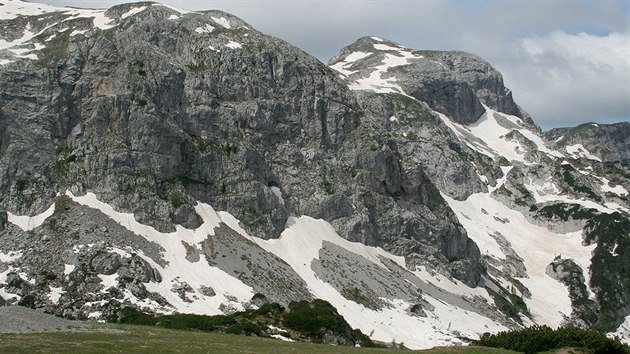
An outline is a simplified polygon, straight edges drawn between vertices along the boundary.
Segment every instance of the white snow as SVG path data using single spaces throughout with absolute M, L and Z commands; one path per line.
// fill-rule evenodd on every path
M 630 345 L 630 316 L 627 316 L 624 321 L 618 328 L 615 332 L 612 332 L 607 335 L 610 337 L 619 337 L 622 342 Z
M 374 53 L 358 52 L 353 52 L 346 56 L 343 61 L 340 61 L 330 66 L 333 69 L 347 76 L 352 75 L 355 71 L 348 70 L 347 67 L 351 66 L 357 61 L 373 54 Z
M 6 300 L 14 299 L 16 298 L 20 298 L 20 296 L 13 294 L 7 293 L 5 287 L 0 287 L 0 296 Z M 0 284 L 2 284 L 6 283 L 7 277 L 7 275 L 16 270 L 12 267 L 8 267 L 4 272 L 0 272 Z
M 381 51 L 387 51 L 390 53 L 384 53 L 385 57 L 379 66 L 374 67 L 372 71 L 368 77 L 360 77 L 355 79 L 348 86 L 353 90 L 366 90 L 383 93 L 397 93 L 407 95 L 397 83 L 397 79 L 394 77 L 385 78 L 384 76 L 390 68 L 409 64 L 412 60 L 422 58 L 423 56 L 415 54 L 409 49 L 402 47 L 395 47 L 383 44 L 374 44 L 375 49 Z M 331 68 L 347 76 L 354 74 L 354 72 L 347 69 L 347 67 L 357 60 L 358 60 L 373 54 L 373 53 L 356 52 L 350 54 L 345 60 L 334 64 Z
M 73 272 L 76 266 L 74 265 L 68 264 L 64 264 L 64 275 L 68 276 L 70 274 Z
M 62 288 L 60 287 L 50 287 L 50 292 L 48 296 L 48 297 L 51 301 L 54 304 L 58 304 L 59 300 L 64 292 Z
M 198 229 L 190 230 L 176 224 L 176 231 L 169 233 L 162 233 L 149 226 L 138 223 L 132 214 L 117 212 L 109 205 L 99 201 L 93 193 L 88 193 L 82 197 L 74 196 L 69 190 L 65 193 L 77 203 L 99 210 L 127 229 L 147 239 L 160 245 L 164 250 L 162 256 L 170 263 L 165 266 L 158 265 L 153 259 L 138 252 L 139 255 L 160 273 L 163 279 L 160 283 L 145 283 L 147 291 L 160 293 L 180 313 L 220 314 L 219 306 L 226 303 L 238 310 L 243 310 L 242 304 L 250 300 L 254 293 L 252 288 L 216 267 L 211 266 L 203 256 L 198 262 L 192 263 L 186 259 L 186 248 L 182 245 L 182 241 L 192 245 L 198 245 L 214 235 L 214 229 L 220 225 L 221 220 L 215 211 L 207 204 L 199 203 L 195 206 L 195 210 L 204 222 Z M 195 293 L 188 293 L 188 301 L 180 298 L 178 294 L 171 291 L 172 286 L 185 283 L 194 289 Z M 198 290 L 203 286 L 212 287 L 218 295 L 211 297 L 203 295 Z M 144 306 L 157 306 L 149 302 L 139 302 Z M 130 294 L 130 299 L 138 301 Z M 237 301 L 230 300 L 233 296 Z
M 180 18 L 180 17 L 176 15 L 172 15 L 168 17 L 168 20 L 176 20 Z
M 548 148 L 540 136 L 524 127 L 520 118 L 499 112 L 497 112 L 484 105 L 485 112 L 475 123 L 465 126 L 451 121 L 448 117 L 443 114 L 436 112 L 444 123 L 459 136 L 466 145 L 475 150 L 490 157 L 502 156 L 511 161 L 518 161 L 528 165 L 533 164 L 525 159 L 526 148 L 514 139 L 509 141 L 505 136 L 514 130 L 517 131 L 534 144 L 538 150 L 552 157 L 564 157 L 561 153 Z M 505 119 L 514 126 L 519 128 L 508 128 L 498 122 L 498 118 Z
M 242 44 L 237 42 L 231 41 L 229 41 L 225 46 L 232 49 L 237 49 L 242 48 Z
M 575 144 L 573 145 L 567 146 L 566 145 L 565 150 L 575 158 L 585 158 L 598 161 L 602 162 L 600 158 L 592 154 L 581 144 Z
M 231 27 L 229 20 L 224 17 L 214 17 L 214 16 L 210 18 L 218 24 L 225 28 L 230 29 Z
M 197 12 L 194 12 L 177 8 L 175 7 L 163 4 L 153 4 L 153 6 L 160 6 L 168 8 L 177 12 L 181 14 L 195 13 Z
M 41 213 L 31 217 L 29 216 L 20 216 L 7 212 L 8 218 L 8 222 L 13 224 L 19 227 L 24 231 L 30 231 L 40 226 L 45 222 L 48 217 L 52 216 L 55 210 L 55 203 L 53 203 L 47 210 Z
M 601 189 L 604 192 L 608 192 L 616 194 L 620 196 L 624 196 L 628 195 L 628 192 L 626 188 L 625 188 L 621 185 L 617 185 L 611 186 L 611 183 L 607 178 L 603 177 L 596 177 L 601 180 L 602 184 Z
M 373 54 L 374 53 L 358 52 L 354 52 L 346 56 L 346 57 L 343 62 L 348 63 L 352 63 L 369 56 Z
M 23 252 L 21 251 L 11 251 L 7 253 L 6 254 L 1 252 L 0 253 L 0 262 L 6 263 L 10 263 L 16 260 L 21 258 L 23 256 Z
M 471 288 L 468 286 L 455 279 L 450 279 L 439 273 L 428 271 L 425 266 L 420 266 L 412 273 L 422 280 L 448 292 L 464 296 L 471 298 L 478 297 L 486 299 L 489 303 L 493 303 L 494 300 L 490 297 L 487 291 L 482 287 Z
M 32 3 L 23 1 L 15 0 L 6 0 L 1 2 L 5 5 L 0 7 L 0 20 L 9 19 L 15 18 L 15 17 L 20 15 L 25 16 L 35 16 L 51 12 L 59 11 L 60 8 L 43 4 L 37 3 Z
M 125 19 L 128 17 L 132 16 L 141 12 L 147 9 L 147 6 L 144 6 L 140 7 L 135 7 L 131 9 L 127 12 L 121 15 L 121 19 Z
M 295 341 L 291 339 L 280 334 L 274 334 L 270 336 L 273 338 L 280 339 L 280 340 L 289 342 L 293 342 Z
M 275 331 L 281 333 L 287 333 L 287 331 L 283 329 L 272 325 L 268 325 L 268 328 L 273 331 Z
M 28 24 L 25 29 L 21 37 L 9 42 L 3 39 L 0 39 L 0 49 L 5 49 L 21 45 L 25 43 L 37 35 L 29 29 L 32 27 Z
M 505 257 L 499 246 L 491 235 L 499 231 L 511 244 L 512 248 L 523 260 L 530 278 L 517 278 L 531 291 L 532 299 L 524 299 L 537 323 L 556 327 L 561 324 L 565 316 L 569 316 L 572 310 L 568 291 L 564 285 L 546 275 L 546 266 L 552 262 L 557 255 L 574 260 L 583 270 L 588 284 L 588 279 L 591 254 L 596 245 L 583 246 L 581 231 L 567 234 L 557 234 L 543 227 L 530 224 L 522 214 L 509 208 L 486 194 L 479 193 L 471 195 L 466 201 L 458 201 L 443 195 L 448 204 L 455 212 L 459 220 L 468 232 L 468 236 L 476 242 L 482 253 L 500 259 Z M 494 216 L 508 219 L 510 223 L 503 223 L 495 220 Z M 482 207 L 486 212 L 482 212 Z
M 69 35 L 72 37 L 78 35 L 82 35 L 88 32 L 85 30 L 73 30 L 73 32 Z
M 543 181 L 534 181 L 530 176 L 529 183 L 523 185 L 534 197 L 537 203 L 541 203 L 545 201 L 549 200 L 549 198 L 556 198 L 560 193 L 560 189 L 551 181 L 547 180 Z
M 384 40 L 378 37 L 373 36 L 370 38 L 376 41 L 381 42 Z
M 211 33 L 215 28 L 209 24 L 205 24 L 207 25 L 204 27 L 199 27 L 195 29 L 195 32 L 200 34 Z
M 501 178 L 497 179 L 495 187 L 489 186 L 488 187 L 489 194 L 500 188 L 507 182 L 508 173 L 510 172 L 513 167 L 514 166 L 502 166 L 500 167 L 503 173 L 503 175 Z
M 256 238 L 251 238 L 263 248 L 284 260 L 304 279 L 314 296 L 331 302 L 352 327 L 361 329 L 365 333 L 373 333 L 372 338 L 386 342 L 404 342 L 408 348 L 427 348 L 439 345 L 453 344 L 454 335 L 448 332 L 448 328 L 459 331 L 465 336 L 476 337 L 482 331 L 497 331 L 504 328 L 485 317 L 459 309 L 429 297 L 425 298 L 437 309 L 427 318 L 420 318 L 407 315 L 406 310 L 413 304 L 400 300 L 391 301 L 392 308 L 386 308 L 379 311 L 374 311 L 346 299 L 333 287 L 316 276 L 310 264 L 319 257 L 319 251 L 324 240 L 336 244 L 373 262 L 382 266 L 377 256 L 380 255 L 394 260 L 404 268 L 404 259 L 387 253 L 381 249 L 350 242 L 337 235 L 331 225 L 325 221 L 303 216 L 298 218 L 290 218 L 287 223 L 287 227 L 279 239 L 264 240 Z
M 399 51 L 400 49 L 400 47 L 396 47 L 385 44 L 374 44 L 373 47 L 378 50 L 381 51 Z
M 282 193 L 279 187 L 274 186 L 270 187 L 270 188 L 272 192 L 276 197 L 281 204 L 281 205 L 285 205 L 285 202 L 283 198 Z
M 105 291 L 111 287 L 116 288 L 118 287 L 118 279 L 119 275 L 115 273 L 111 275 L 108 275 L 98 274 L 98 276 L 101 280 L 104 288 L 102 291 Z

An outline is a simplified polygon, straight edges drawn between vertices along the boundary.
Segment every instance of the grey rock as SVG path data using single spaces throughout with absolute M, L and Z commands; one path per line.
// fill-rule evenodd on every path
M 99 253 L 91 260 L 91 264 L 95 272 L 99 274 L 110 275 L 115 273 L 119 269 L 122 264 L 122 261 L 120 255 L 113 253 Z
M 213 288 L 205 286 L 200 286 L 199 291 L 202 294 L 206 296 L 211 297 L 216 296 L 216 293 Z
M 413 50 L 412 53 L 422 57 L 413 59 L 409 64 L 398 66 L 387 71 L 388 77 L 394 77 L 405 93 L 427 103 L 433 109 L 447 115 L 457 122 L 464 124 L 474 123 L 485 111 L 482 102 L 493 109 L 522 118 L 532 129 L 539 130 L 527 113 L 517 106 L 512 97 L 511 91 L 504 86 L 502 75 L 484 60 L 472 54 L 458 51 L 444 52 L 439 51 Z M 339 54 L 330 60 L 329 65 L 333 65 L 354 52 L 373 53 L 372 55 L 354 62 L 348 69 L 356 71 L 347 78 L 350 81 L 364 75 L 384 59 L 387 53 L 396 55 L 396 50 L 382 47 L 401 48 L 398 44 L 387 40 L 378 40 L 372 37 L 363 37 L 341 50 Z M 375 45 L 381 46 L 378 50 Z
M 162 279 L 160 273 L 155 269 L 146 261 L 141 257 L 137 255 L 133 255 L 130 259 L 126 260 L 124 267 L 120 267 L 118 274 L 122 277 L 127 277 L 135 279 L 142 283 L 155 282 L 161 282 Z
M 568 324 L 585 328 L 592 326 L 597 318 L 596 313 L 596 305 L 594 301 L 590 299 L 582 269 L 572 259 L 568 259 L 557 256 L 546 268 L 546 274 L 567 286 L 571 300 L 571 304 L 573 309 L 570 320 L 568 318 Z
M 560 148 L 577 144 L 581 144 L 591 153 L 605 161 L 612 162 L 620 162 L 626 164 L 630 162 L 630 122 L 623 122 L 614 124 L 603 124 L 587 123 L 571 128 L 558 128 L 545 132 L 544 136 L 550 144 Z
M 7 212 L 5 211 L 1 211 L 0 214 L 0 231 L 2 231 L 5 229 L 7 222 L 8 224 L 8 219 Z
M 258 293 L 252 297 L 251 301 L 251 304 L 256 306 L 260 308 L 262 306 L 270 303 L 266 296 L 262 294 Z

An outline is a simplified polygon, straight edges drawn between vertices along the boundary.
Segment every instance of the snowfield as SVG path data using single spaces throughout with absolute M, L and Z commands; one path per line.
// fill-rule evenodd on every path
M 147 290 L 161 294 L 173 307 L 166 308 L 152 301 L 138 299 L 127 290 L 123 292 L 126 299 L 144 308 L 148 308 L 161 313 L 178 312 L 182 313 L 221 314 L 228 308 L 232 310 L 243 310 L 254 294 L 252 288 L 219 269 L 208 264 L 203 256 L 196 263 L 186 259 L 186 248 L 182 245 L 182 241 L 195 247 L 214 235 L 214 229 L 222 225 L 227 225 L 243 237 L 253 241 L 263 249 L 274 254 L 289 264 L 306 283 L 313 296 L 330 301 L 352 326 L 372 335 L 373 339 L 388 342 L 404 342 L 409 348 L 427 348 L 439 345 L 450 345 L 462 342 L 456 337 L 461 336 L 475 338 L 482 332 L 503 330 L 507 328 L 482 315 L 462 309 L 439 298 L 425 295 L 425 300 L 434 307 L 426 318 L 413 316 L 407 311 L 413 304 L 403 300 L 387 300 L 390 306 L 381 310 L 372 310 L 347 299 L 335 288 L 318 277 L 312 267 L 313 261 L 318 259 L 324 242 L 329 242 L 357 255 L 388 272 L 387 266 L 380 260 L 386 258 L 405 268 L 404 258 L 390 254 L 382 249 L 348 241 L 340 237 L 328 222 L 304 216 L 289 219 L 286 229 L 279 239 L 264 240 L 250 236 L 239 225 L 239 221 L 226 211 L 216 212 L 208 205 L 199 202 L 195 208 L 204 223 L 194 231 L 178 226 L 174 233 L 162 233 L 149 226 L 138 223 L 133 214 L 117 212 L 109 205 L 100 201 L 92 192 L 79 197 L 66 190 L 66 195 L 79 204 L 98 210 L 129 230 L 161 246 L 164 250 L 162 255 L 169 264 L 162 266 L 138 250 L 133 250 L 162 274 L 162 282 L 145 283 Z M 483 288 L 471 288 L 424 269 L 418 269 L 413 272 L 420 280 L 441 287 L 462 299 L 476 297 L 490 299 Z M 187 293 L 188 298 L 184 300 L 171 288 L 185 283 L 193 288 L 195 293 Z M 109 276 L 98 275 L 106 289 L 117 285 L 117 273 Z M 57 301 L 64 290 L 52 287 L 49 296 L 52 301 Z M 199 290 L 203 285 L 215 289 L 216 295 L 211 297 L 203 295 Z M 130 257 L 129 251 L 113 248 L 109 250 L 125 257 Z M 70 274 L 75 266 L 66 265 L 66 274 Z M 93 312 L 89 317 L 98 318 L 99 312 Z M 1 259 L 9 259 L 8 254 Z

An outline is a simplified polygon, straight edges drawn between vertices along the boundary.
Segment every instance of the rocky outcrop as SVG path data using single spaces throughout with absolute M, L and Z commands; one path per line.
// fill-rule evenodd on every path
M 333 67 L 347 60 L 346 70 L 353 72 L 346 78 L 351 81 L 362 77 L 369 76 L 375 67 L 380 67 L 386 70 L 382 76 L 397 84 L 407 94 L 428 104 L 432 109 L 447 115 L 457 122 L 464 124 L 471 124 L 477 121 L 484 112 L 483 104 L 498 111 L 519 117 L 534 130 L 539 130 L 527 113 L 517 106 L 512 97 L 511 91 L 504 86 L 502 75 L 487 62 L 473 54 L 455 51 L 448 52 L 407 49 L 393 42 L 374 37 L 364 37 L 339 51 L 341 52 L 328 63 Z M 401 62 L 401 58 L 408 58 L 407 62 Z M 363 53 L 370 55 L 364 57 Z M 356 53 L 362 53 L 358 57 Z
M 564 259 L 559 256 L 551 263 L 547 266 L 546 271 L 547 275 L 561 282 L 566 285 L 571 299 L 571 303 L 573 310 L 571 318 L 566 321 L 575 326 L 587 328 L 593 325 L 597 317 L 596 315 L 595 302 L 589 298 L 589 295 L 582 270 L 572 259 Z
M 596 157 L 608 162 L 620 162 L 624 164 L 630 163 L 630 122 L 622 122 L 614 124 L 603 124 L 587 123 L 571 128 L 559 128 L 553 129 L 544 133 L 544 137 L 552 144 L 560 148 L 568 149 L 572 153 L 580 155 L 579 149 L 572 148 L 579 144 L 585 149 L 587 154 L 592 154 Z

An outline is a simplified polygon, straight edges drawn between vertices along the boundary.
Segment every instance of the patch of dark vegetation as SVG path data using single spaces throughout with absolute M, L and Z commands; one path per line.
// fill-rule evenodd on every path
M 508 349 L 529 354 L 564 348 L 583 348 L 595 354 L 599 354 L 630 353 L 630 347 L 621 343 L 617 338 L 611 339 L 602 334 L 592 330 L 587 330 L 573 327 L 559 328 L 555 330 L 545 326 L 535 326 L 523 329 L 500 332 L 496 334 L 484 333 L 479 340 L 473 342 L 474 345 Z
M 627 309 L 630 304 L 630 218 L 626 215 L 617 212 L 609 214 L 600 214 L 589 220 L 584 229 L 585 241 L 590 244 L 597 243 L 591 261 L 591 278 L 590 282 L 591 288 L 595 290 L 600 309 L 600 315 L 593 328 L 605 332 L 614 331 L 623 320 L 623 314 L 627 313 Z
M 583 183 L 579 179 L 579 172 L 574 169 L 570 164 L 565 164 L 559 166 L 555 173 L 557 177 L 561 179 L 567 187 L 573 191 L 578 194 L 583 195 L 596 201 L 601 201 L 601 197 L 594 192 L 590 187 Z
M 252 336 L 269 337 L 279 328 L 285 328 L 281 331 L 283 336 L 297 340 L 340 345 L 348 345 L 353 346 L 358 344 L 364 347 L 376 347 L 377 345 L 358 329 L 353 329 L 329 302 L 317 299 L 312 301 L 303 301 L 291 302 L 287 309 L 276 303 L 268 303 L 255 310 L 248 310 L 227 315 L 217 315 L 213 316 L 190 314 L 156 315 L 145 313 L 131 307 L 126 307 L 120 310 L 117 314 L 110 317 L 107 321 L 127 324 L 157 326 L 171 329 L 226 333 Z
M 537 211 L 537 216 L 552 220 L 555 219 L 559 219 L 563 221 L 574 220 L 586 220 L 592 218 L 598 214 L 597 210 L 592 208 L 586 208 L 578 204 L 559 203 L 557 204 L 549 205 L 539 208 L 530 207 L 530 211 Z
M 517 295 L 515 291 L 510 292 L 502 288 L 500 292 L 497 292 L 489 288 L 485 288 L 493 299 L 498 309 L 505 315 L 519 323 L 522 323 L 522 318 L 521 320 L 520 314 L 529 315 L 529 311 L 524 301 L 521 296 Z

